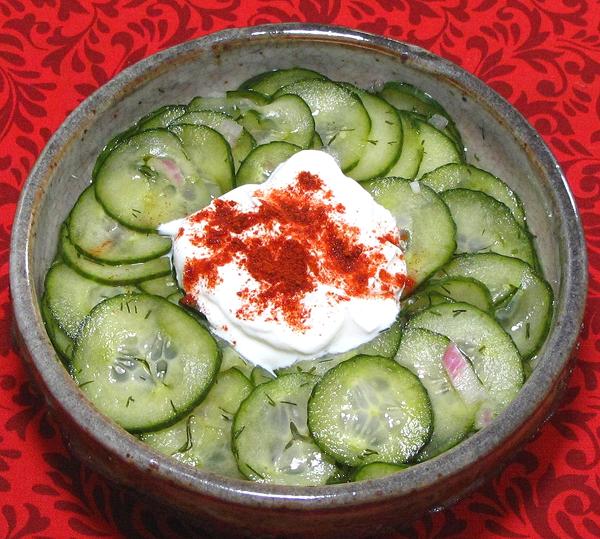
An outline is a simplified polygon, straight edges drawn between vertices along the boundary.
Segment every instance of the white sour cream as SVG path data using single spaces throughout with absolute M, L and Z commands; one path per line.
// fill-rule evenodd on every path
M 186 300 L 206 316 L 215 334 L 229 342 L 247 360 L 271 372 L 299 361 L 347 351 L 369 341 L 393 323 L 398 314 L 406 269 L 396 222 L 390 212 L 377 203 L 356 181 L 345 176 L 331 156 L 321 151 L 307 150 L 299 152 L 276 168 L 268 180 L 262 184 L 241 186 L 225 194 L 197 213 L 160 226 L 159 233 L 173 237 L 173 263 L 180 286 L 186 291 Z

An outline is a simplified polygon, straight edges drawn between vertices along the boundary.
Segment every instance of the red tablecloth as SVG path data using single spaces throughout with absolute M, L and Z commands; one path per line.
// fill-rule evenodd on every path
M 514 104 L 540 132 L 562 164 L 579 204 L 587 234 L 591 279 L 586 321 L 576 367 L 562 406 L 531 443 L 524 448 L 497 479 L 446 511 L 426 516 L 396 537 L 600 537 L 600 197 L 600 4 L 592 0 L 537 1 L 455 0 L 157 0 L 0 0 L 0 536 L 12 539 L 26 537 L 202 537 L 201 533 L 138 502 L 134 496 L 109 484 L 69 455 L 34 388 L 29 382 L 10 340 L 11 308 L 8 286 L 9 236 L 20 189 L 46 141 L 77 103 L 120 71 L 140 59 L 166 47 L 224 28 L 287 21 L 304 21 L 345 25 L 421 45 L 473 72 Z

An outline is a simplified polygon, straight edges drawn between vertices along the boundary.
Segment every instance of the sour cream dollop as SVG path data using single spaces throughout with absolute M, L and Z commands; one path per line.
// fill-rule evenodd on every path
M 394 217 L 355 181 L 343 174 L 333 157 L 321 151 L 305 150 L 297 153 L 276 168 L 265 183 L 243 185 L 214 200 L 204 209 L 185 218 L 162 225 L 158 231 L 173 238 L 172 258 L 178 281 L 186 294 L 183 301 L 206 316 L 215 334 L 229 342 L 247 360 L 271 372 L 299 361 L 347 351 L 369 341 L 394 322 L 400 309 L 400 298 L 406 279 L 406 270 L 399 232 Z

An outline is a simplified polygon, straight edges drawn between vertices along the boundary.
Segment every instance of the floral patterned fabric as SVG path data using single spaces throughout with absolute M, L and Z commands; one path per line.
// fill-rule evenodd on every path
M 393 537 L 579 538 L 600 537 L 600 31 L 600 5 L 595 0 L 506 0 L 203 0 L 0 0 L 0 538 L 111 537 L 204 537 L 202 531 L 139 502 L 134 494 L 113 486 L 69 455 L 39 396 L 26 374 L 10 338 L 11 308 L 8 286 L 9 235 L 20 190 L 45 143 L 66 117 L 86 96 L 131 64 L 159 50 L 225 28 L 275 22 L 302 21 L 344 25 L 417 44 L 455 62 L 482 79 L 518 108 L 544 137 L 563 167 L 578 202 L 586 232 L 590 259 L 590 290 L 578 361 L 562 405 L 536 436 L 496 479 L 447 510 L 426 516 Z

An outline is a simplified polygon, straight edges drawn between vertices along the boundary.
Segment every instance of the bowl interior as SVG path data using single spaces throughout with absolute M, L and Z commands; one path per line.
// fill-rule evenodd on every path
M 572 327 L 562 327 L 562 342 L 556 334 L 557 320 L 571 308 L 577 326 L 585 295 L 585 278 L 578 274 L 585 265 L 585 254 L 575 255 L 583 245 L 578 218 L 562 176 L 549 152 L 516 111 L 479 81 L 453 65 L 417 48 L 347 30 L 319 27 L 303 28 L 289 26 L 228 31 L 160 53 L 128 70 L 93 95 L 72 115 L 52 139 L 38 163 L 25 190 L 17 219 L 15 245 L 23 254 L 13 252 L 15 273 L 24 268 L 23 276 L 14 276 L 11 287 L 24 290 L 29 286 L 31 304 L 20 298 L 15 305 L 18 321 L 33 358 L 34 368 L 44 370 L 51 392 L 66 383 L 54 371 L 60 367 L 46 359 L 51 346 L 45 335 L 36 301 L 41 297 L 45 274 L 55 254 L 59 227 L 83 189 L 88 185 L 95 158 L 108 140 L 143 115 L 165 104 L 186 103 L 195 95 L 215 95 L 237 87 L 242 81 L 265 70 L 301 65 L 321 72 L 335 80 L 349 81 L 364 88 L 371 88 L 385 81 L 400 80 L 415 84 L 441 102 L 455 120 L 464 138 L 470 162 L 499 176 L 522 198 L 544 272 L 555 292 L 557 313 L 550 332 L 555 336 L 547 341 L 539 355 L 556 355 L 551 371 L 541 386 L 532 387 L 532 403 L 521 397 L 521 406 L 509 421 L 518 420 L 532 411 L 563 368 L 576 334 Z M 452 465 L 456 468 L 477 457 L 478 446 L 466 444 L 461 457 Z M 35 327 L 24 331 L 26 317 L 18 315 L 21 308 L 35 320 Z M 482 432 L 477 436 L 493 445 L 498 441 L 489 434 Z M 508 424 L 502 432 L 505 437 L 517 427 Z M 114 428 L 107 438 L 119 436 Z M 274 492 L 293 492 L 275 488 Z

